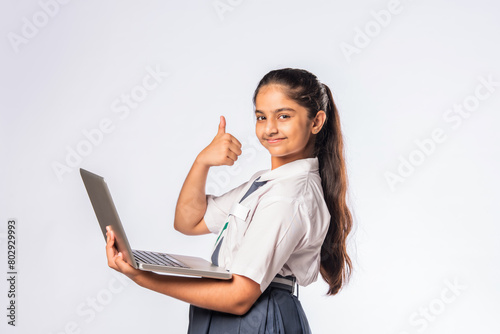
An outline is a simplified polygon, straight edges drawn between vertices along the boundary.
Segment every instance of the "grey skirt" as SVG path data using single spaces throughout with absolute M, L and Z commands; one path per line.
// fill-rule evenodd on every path
M 190 305 L 188 334 L 235 334 L 239 333 L 258 334 L 272 334 L 276 333 L 285 334 L 309 334 L 311 331 L 307 319 L 300 302 L 297 297 L 288 290 L 274 286 L 269 286 L 261 295 L 254 305 L 246 314 L 241 316 L 209 310 Z

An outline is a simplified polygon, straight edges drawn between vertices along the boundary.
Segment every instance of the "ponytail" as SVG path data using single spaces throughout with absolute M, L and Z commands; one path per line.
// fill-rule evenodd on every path
M 348 182 L 344 154 L 344 148 L 339 117 L 331 92 L 328 86 L 319 82 L 315 75 L 306 70 L 286 68 L 278 70 L 271 71 L 262 78 L 255 91 L 253 98 L 254 106 L 260 87 L 270 84 L 278 84 L 283 86 L 288 97 L 304 107 L 308 110 L 308 119 L 313 120 L 319 110 L 323 110 L 326 115 L 326 120 L 316 137 L 314 149 L 314 156 L 318 158 L 321 180 L 325 201 L 331 216 L 328 231 L 321 248 L 321 260 L 320 272 L 323 278 L 329 286 L 327 295 L 336 295 L 350 278 L 352 270 L 352 263 L 347 251 L 347 237 L 352 228 L 352 217 L 346 201 Z
M 339 117 L 331 92 L 327 85 L 322 84 L 328 101 L 325 112 L 327 116 L 325 123 L 319 133 L 315 143 L 315 154 L 319 161 L 319 168 L 325 200 L 331 216 L 329 228 L 321 249 L 321 266 L 320 271 L 322 276 L 329 286 L 328 295 L 335 295 L 349 279 L 352 271 L 352 263 L 347 251 L 347 237 L 352 228 L 352 217 L 346 201 L 347 189 L 348 185 L 344 154 L 344 148 Z

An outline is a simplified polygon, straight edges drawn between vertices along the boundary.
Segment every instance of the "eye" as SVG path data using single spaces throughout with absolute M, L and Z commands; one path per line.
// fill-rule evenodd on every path
M 261 118 L 265 117 L 263 116 L 258 116 L 256 117 L 257 121 L 261 120 Z
M 281 114 L 280 116 L 279 114 L 279 117 L 284 116 L 287 118 L 291 117 L 290 116 L 285 114 Z

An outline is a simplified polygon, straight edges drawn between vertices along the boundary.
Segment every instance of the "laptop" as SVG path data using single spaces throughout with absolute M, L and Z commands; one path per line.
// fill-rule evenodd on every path
M 133 249 L 130 246 L 113 201 L 111 195 L 104 178 L 96 174 L 90 172 L 84 169 L 80 169 L 80 173 L 103 234 L 106 241 L 106 226 L 110 225 L 115 235 L 115 246 L 119 252 L 122 252 L 124 260 L 135 268 L 140 270 L 151 271 L 175 275 L 182 275 L 202 277 L 227 280 L 232 278 L 232 274 L 228 271 L 220 267 L 214 265 L 210 262 L 202 258 Z

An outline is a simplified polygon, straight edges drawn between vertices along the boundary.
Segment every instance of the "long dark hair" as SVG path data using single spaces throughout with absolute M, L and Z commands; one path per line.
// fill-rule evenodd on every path
M 319 110 L 323 110 L 326 114 L 326 120 L 321 129 L 317 134 L 314 149 L 314 156 L 318 157 L 321 180 L 325 200 L 331 216 L 329 228 L 321 249 L 321 266 L 320 271 L 322 276 L 329 286 L 327 295 L 336 295 L 349 279 L 352 271 L 352 263 L 347 251 L 347 237 L 352 228 L 352 217 L 346 201 L 348 183 L 344 155 L 344 148 L 338 112 L 329 87 L 321 83 L 314 74 L 302 69 L 285 68 L 271 71 L 262 78 L 255 91 L 252 101 L 255 105 L 257 95 L 261 87 L 270 84 L 277 84 L 282 86 L 286 95 L 308 110 L 308 119 L 313 120 Z

